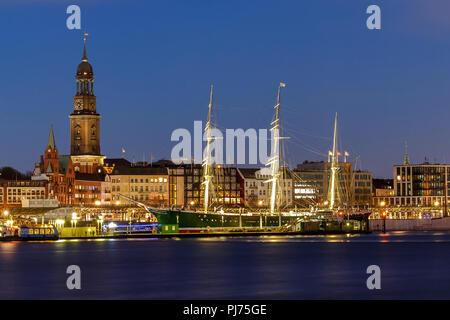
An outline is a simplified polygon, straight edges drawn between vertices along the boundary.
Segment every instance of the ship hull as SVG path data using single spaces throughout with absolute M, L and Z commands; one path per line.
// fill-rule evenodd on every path
M 180 232 L 201 232 L 202 230 L 213 229 L 247 228 L 274 227 L 280 226 L 280 218 L 278 215 L 258 214 L 251 214 L 215 213 L 207 213 L 188 211 L 166 210 L 151 209 L 150 211 L 154 214 L 158 221 L 162 225 L 176 225 Z M 301 231 L 345 231 L 349 229 L 356 231 L 367 231 L 367 219 L 369 214 L 358 214 L 350 216 L 351 225 L 348 224 L 348 219 L 344 224 L 342 220 L 335 223 L 330 223 L 327 218 L 319 219 L 315 219 L 312 221 L 304 221 L 301 215 L 281 215 L 281 226 L 290 225 L 294 230 Z
M 255 214 L 251 215 L 243 214 L 234 214 L 206 213 L 187 211 L 163 210 L 151 210 L 160 224 L 174 225 L 178 225 L 179 229 L 200 228 L 222 228 L 245 227 L 274 227 L 279 226 L 279 216 L 273 215 L 263 215 Z M 299 216 L 281 216 L 281 224 L 284 225 L 295 221 Z

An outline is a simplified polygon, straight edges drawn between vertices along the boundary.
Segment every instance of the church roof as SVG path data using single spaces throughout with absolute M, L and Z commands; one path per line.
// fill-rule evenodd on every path
M 53 130 L 52 124 L 51 124 L 47 147 L 49 147 L 53 150 L 57 149 L 56 148 L 54 135 Z
M 86 44 L 84 43 L 82 62 L 78 65 L 76 77 L 79 79 L 92 79 L 93 77 L 93 69 L 91 65 L 88 61 L 87 55 L 86 52 Z

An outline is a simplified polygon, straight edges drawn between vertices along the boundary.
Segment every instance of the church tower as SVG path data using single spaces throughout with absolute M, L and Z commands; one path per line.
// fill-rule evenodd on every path
M 103 165 L 103 160 L 105 157 L 100 155 L 100 116 L 96 110 L 96 97 L 94 94 L 94 78 L 93 69 L 87 58 L 86 49 L 86 38 L 84 38 L 84 45 L 82 61 L 78 66 L 76 74 L 76 94 L 74 97 L 73 111 L 70 115 L 71 143 L 70 155 L 75 166 L 75 170 L 84 173 L 97 173 L 99 168 Z

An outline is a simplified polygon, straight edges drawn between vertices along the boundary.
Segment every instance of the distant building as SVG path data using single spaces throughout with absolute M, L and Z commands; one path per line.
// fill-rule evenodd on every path
M 389 199 L 393 197 L 394 196 L 393 179 L 373 179 L 373 188 L 374 192 L 373 197 L 373 206 L 376 206 L 375 207 L 384 205 L 389 204 Z
M 114 170 L 109 174 L 107 174 L 106 180 L 110 182 L 111 194 L 111 199 L 113 203 L 117 201 L 125 201 L 117 194 L 120 194 L 144 203 L 155 206 L 167 206 L 171 205 L 169 197 L 169 172 L 168 168 L 163 168 L 147 166 L 146 167 L 132 166 L 114 166 Z
M 379 218 L 381 211 L 386 210 L 388 218 L 397 219 L 414 219 L 435 218 L 448 216 L 448 205 L 450 201 L 449 193 L 450 181 L 450 165 L 442 164 L 431 164 L 426 162 L 422 164 L 410 164 L 409 159 L 406 154 L 404 163 L 401 165 L 394 165 L 393 170 L 393 188 L 383 191 L 376 189 L 377 193 L 375 199 L 374 204 L 376 208 L 372 214 L 372 218 Z
M 0 180 L 0 206 L 2 209 L 6 209 L 14 207 L 22 207 L 24 203 L 29 205 L 29 201 L 43 200 L 48 199 L 48 182 L 44 180 L 40 181 L 26 180 Z
M 270 206 L 271 198 L 271 183 L 264 182 L 272 178 L 271 173 L 269 168 L 263 168 L 259 169 L 253 168 L 239 168 L 238 170 L 241 189 L 241 203 L 250 208 L 266 207 Z M 293 185 L 294 185 L 292 176 L 286 170 L 281 170 L 282 173 L 280 178 L 279 187 L 281 192 L 280 203 L 280 208 L 291 207 L 293 204 Z
M 329 186 L 331 171 L 331 162 L 310 162 L 306 161 L 300 165 L 293 171 L 296 177 L 294 184 L 294 203 L 301 207 L 312 205 L 316 202 L 325 204 L 329 197 Z M 338 185 L 339 195 L 337 195 L 339 202 L 342 206 L 346 205 L 350 207 L 367 208 L 371 205 L 372 199 L 372 173 L 365 171 L 354 171 L 351 162 L 338 162 Z
M 433 164 L 425 163 L 418 165 L 398 165 L 394 166 L 394 196 L 389 199 L 390 205 L 405 206 L 439 206 L 448 205 L 449 198 L 448 197 L 449 192 L 448 188 L 449 184 L 450 169 L 450 165 Z
M 101 174 L 95 174 L 76 172 L 75 179 L 74 195 L 73 204 L 78 205 L 85 205 L 106 204 L 110 204 L 110 201 L 106 201 L 105 202 L 106 198 L 102 196 L 102 186 L 105 181 L 105 175 L 100 173 Z
M 217 208 L 222 206 L 227 207 L 237 207 L 241 205 L 241 198 L 240 185 L 238 179 L 237 169 L 233 167 L 225 167 L 218 165 L 213 168 L 213 172 L 214 172 L 212 180 L 213 192 L 213 198 L 211 206 Z M 203 174 L 203 169 L 202 165 L 196 164 L 188 164 L 177 167 L 183 170 L 182 176 L 184 181 L 184 198 L 185 206 L 203 208 L 204 200 L 204 189 L 202 184 Z

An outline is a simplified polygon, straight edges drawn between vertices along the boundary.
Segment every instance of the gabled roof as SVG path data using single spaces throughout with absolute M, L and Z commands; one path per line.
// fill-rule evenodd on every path
M 149 166 L 145 167 L 134 167 L 120 166 L 116 166 L 113 171 L 111 175 L 167 175 L 168 173 L 168 169 L 163 167 L 153 167 Z
M 259 170 L 261 169 L 257 168 L 238 168 L 238 170 L 243 178 L 254 179 L 256 179 L 256 177 L 255 173 Z
M 114 166 L 112 165 L 119 166 L 131 166 L 131 163 L 127 160 L 123 158 L 106 158 L 108 159 L 104 159 L 104 165 L 107 166 Z
M 53 169 L 51 163 L 49 163 L 49 164 L 46 171 L 44 172 L 49 173 L 53 173 Z
M 70 155 L 59 155 L 58 159 L 59 161 L 59 173 L 65 174 L 67 170 L 70 159 Z
M 105 181 L 105 174 L 93 174 L 76 172 L 75 175 L 75 180 L 92 181 Z

